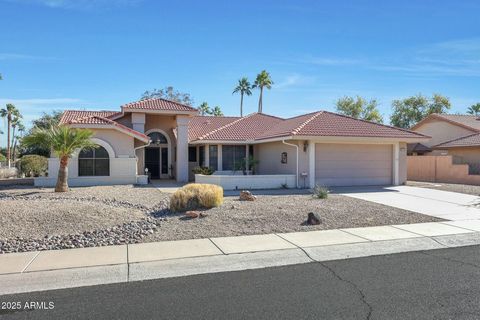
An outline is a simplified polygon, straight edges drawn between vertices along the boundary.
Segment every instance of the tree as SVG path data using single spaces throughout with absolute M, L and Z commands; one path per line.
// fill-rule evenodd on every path
M 222 116 L 224 115 L 219 106 L 215 106 L 215 107 L 211 109 L 210 114 L 214 116 Z
M 253 88 L 259 88 L 260 91 L 258 108 L 258 112 L 261 113 L 263 112 L 263 89 L 266 88 L 270 90 L 272 85 L 274 84 L 269 74 L 265 69 L 258 74 L 252 87 Z
M 25 134 L 28 136 L 33 132 L 38 129 L 48 129 L 54 126 L 59 125 L 61 116 L 62 116 L 62 111 L 54 111 L 50 113 L 43 113 L 41 117 L 32 121 L 32 128 Z M 46 157 L 50 157 L 50 149 L 39 145 L 35 145 L 27 147 L 23 144 L 21 139 L 19 139 L 20 146 L 19 147 L 19 152 L 21 156 L 26 155 L 34 154 L 39 155 Z
M 198 108 L 199 111 L 202 116 L 208 115 L 215 116 L 223 116 L 223 112 L 222 112 L 220 107 L 218 106 L 213 107 L 215 108 L 211 108 L 209 107 L 207 102 L 203 102 Z
M 435 93 L 430 99 L 418 93 L 418 95 L 399 100 L 394 100 L 392 103 L 393 112 L 390 119 L 392 125 L 403 128 L 410 128 L 415 124 L 430 114 L 435 113 L 445 113 L 452 107 L 448 97 L 445 97 Z
M 161 98 L 172 101 L 180 103 L 185 105 L 192 106 L 194 103 L 193 98 L 187 93 L 183 93 L 176 90 L 171 86 L 169 86 L 162 89 L 154 89 L 151 91 L 145 91 L 140 99 L 143 100 L 157 98 Z
M 338 99 L 336 103 L 336 109 L 339 113 L 356 118 L 379 123 L 383 123 L 383 118 L 380 113 L 378 109 L 378 104 L 376 100 L 372 99 L 369 101 L 362 97 L 358 96 L 356 98 L 345 96 L 345 97 Z
M 467 113 L 472 115 L 479 116 L 480 114 L 480 103 L 477 103 L 471 106 L 467 109 Z
M 210 107 L 209 107 L 207 102 L 203 102 L 198 108 L 199 111 L 202 116 L 210 114 Z
M 7 157 L 8 166 L 10 167 L 11 163 L 11 147 L 10 143 L 11 137 L 11 127 L 12 121 L 16 118 L 20 118 L 22 117 L 18 109 L 12 104 L 7 104 L 5 108 L 4 109 L 0 109 L 0 117 L 5 118 L 6 118 L 7 122 L 7 153 L 6 157 Z
M 243 117 L 243 99 L 244 95 L 250 96 L 252 93 L 251 91 L 252 87 L 247 77 L 242 77 L 239 81 L 238 79 L 238 84 L 234 89 L 233 93 L 231 94 L 240 93 L 241 97 L 240 106 L 240 116 Z
M 76 129 L 61 125 L 59 126 L 53 126 L 48 129 L 37 129 L 29 135 L 24 137 L 22 143 L 27 146 L 40 145 L 46 148 L 51 149 L 60 160 L 60 165 L 56 184 L 55 188 L 55 192 L 68 192 L 68 164 L 70 159 L 76 151 L 84 149 L 92 149 L 97 146 L 90 140 L 93 134 L 92 130 L 84 129 Z

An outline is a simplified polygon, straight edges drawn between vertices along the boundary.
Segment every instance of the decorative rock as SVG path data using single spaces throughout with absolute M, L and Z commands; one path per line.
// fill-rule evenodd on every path
M 306 223 L 309 225 L 317 225 L 322 223 L 320 215 L 318 213 L 310 212 L 309 211 L 308 216 Z
M 201 212 L 200 213 L 200 218 L 203 218 L 208 216 L 208 213 L 204 211 L 203 211 Z
M 194 218 L 198 218 L 200 216 L 200 212 L 198 211 L 187 211 L 186 210 L 185 215 L 188 217 L 193 219 Z
M 255 201 L 257 197 L 253 195 L 252 194 L 250 191 L 246 190 L 242 190 L 240 193 L 239 201 Z

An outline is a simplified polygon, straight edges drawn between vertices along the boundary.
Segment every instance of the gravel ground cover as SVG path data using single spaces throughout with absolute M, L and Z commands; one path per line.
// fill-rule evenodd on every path
M 426 182 L 408 181 L 407 184 L 409 186 L 420 187 L 448 191 L 480 196 L 480 186 L 472 185 L 459 184 L 437 183 Z
M 187 219 L 184 214 L 170 212 L 168 208 L 170 195 L 153 187 L 119 186 L 98 186 L 96 187 L 74 188 L 69 193 L 55 193 L 49 188 L 20 187 L 8 189 L 0 189 L 0 253 L 96 246 L 169 240 L 299 231 L 424 222 L 440 221 L 440 219 L 365 201 L 331 193 L 327 199 L 314 199 L 309 194 L 278 195 L 257 195 L 257 201 L 238 201 L 238 196 L 227 196 L 222 206 L 205 211 L 207 218 Z M 322 216 L 322 225 L 308 226 L 303 224 L 309 211 L 317 212 Z
M 239 201 L 238 197 L 225 197 L 224 204 L 220 207 L 207 210 L 208 217 L 186 220 L 182 214 L 170 214 L 162 224 L 159 231 L 146 237 L 143 241 L 154 241 L 226 236 L 257 234 L 280 232 L 306 231 L 341 228 L 357 227 L 439 221 L 440 219 L 371 202 L 335 194 L 330 194 L 327 199 L 315 199 L 310 195 L 258 195 L 256 201 Z M 303 225 L 309 211 L 318 212 L 322 219 L 322 224 L 314 226 Z

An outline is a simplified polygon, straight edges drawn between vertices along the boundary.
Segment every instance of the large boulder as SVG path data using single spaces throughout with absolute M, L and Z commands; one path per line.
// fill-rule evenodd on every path
M 310 212 L 309 211 L 306 223 L 309 225 L 317 225 L 322 223 L 320 215 L 318 213 Z

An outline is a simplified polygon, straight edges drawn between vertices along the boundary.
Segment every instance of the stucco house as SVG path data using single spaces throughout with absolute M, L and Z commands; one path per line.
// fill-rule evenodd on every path
M 480 117 L 473 115 L 432 114 L 413 126 L 412 130 L 425 135 L 431 136 L 431 139 L 421 143 L 428 148 L 429 152 L 423 153 L 427 155 L 449 155 L 453 156 L 454 163 L 462 163 L 469 164 L 472 168 L 479 167 L 480 161 Z
M 242 117 L 225 117 L 199 116 L 197 109 L 164 99 L 151 99 L 125 104 L 119 112 L 107 111 L 65 111 L 60 123 L 76 128 L 87 128 L 94 131 L 94 141 L 100 147 L 92 151 L 78 151 L 69 164 L 69 183 L 73 186 L 108 184 L 147 183 L 146 174 L 153 179 L 173 179 L 184 182 L 194 179 L 192 168 L 199 166 L 211 167 L 215 172 L 212 179 L 231 176 L 242 159 L 252 157 L 258 161 L 249 180 L 265 181 L 284 174 L 288 179 L 290 187 L 312 187 L 316 184 L 333 186 L 372 185 L 397 185 L 406 182 L 406 167 L 407 143 L 426 142 L 431 138 L 421 133 L 356 119 L 326 111 L 314 112 L 287 119 L 261 113 L 255 113 Z M 37 185 L 54 185 L 59 164 L 58 159 L 50 158 L 48 176 L 35 180 Z

